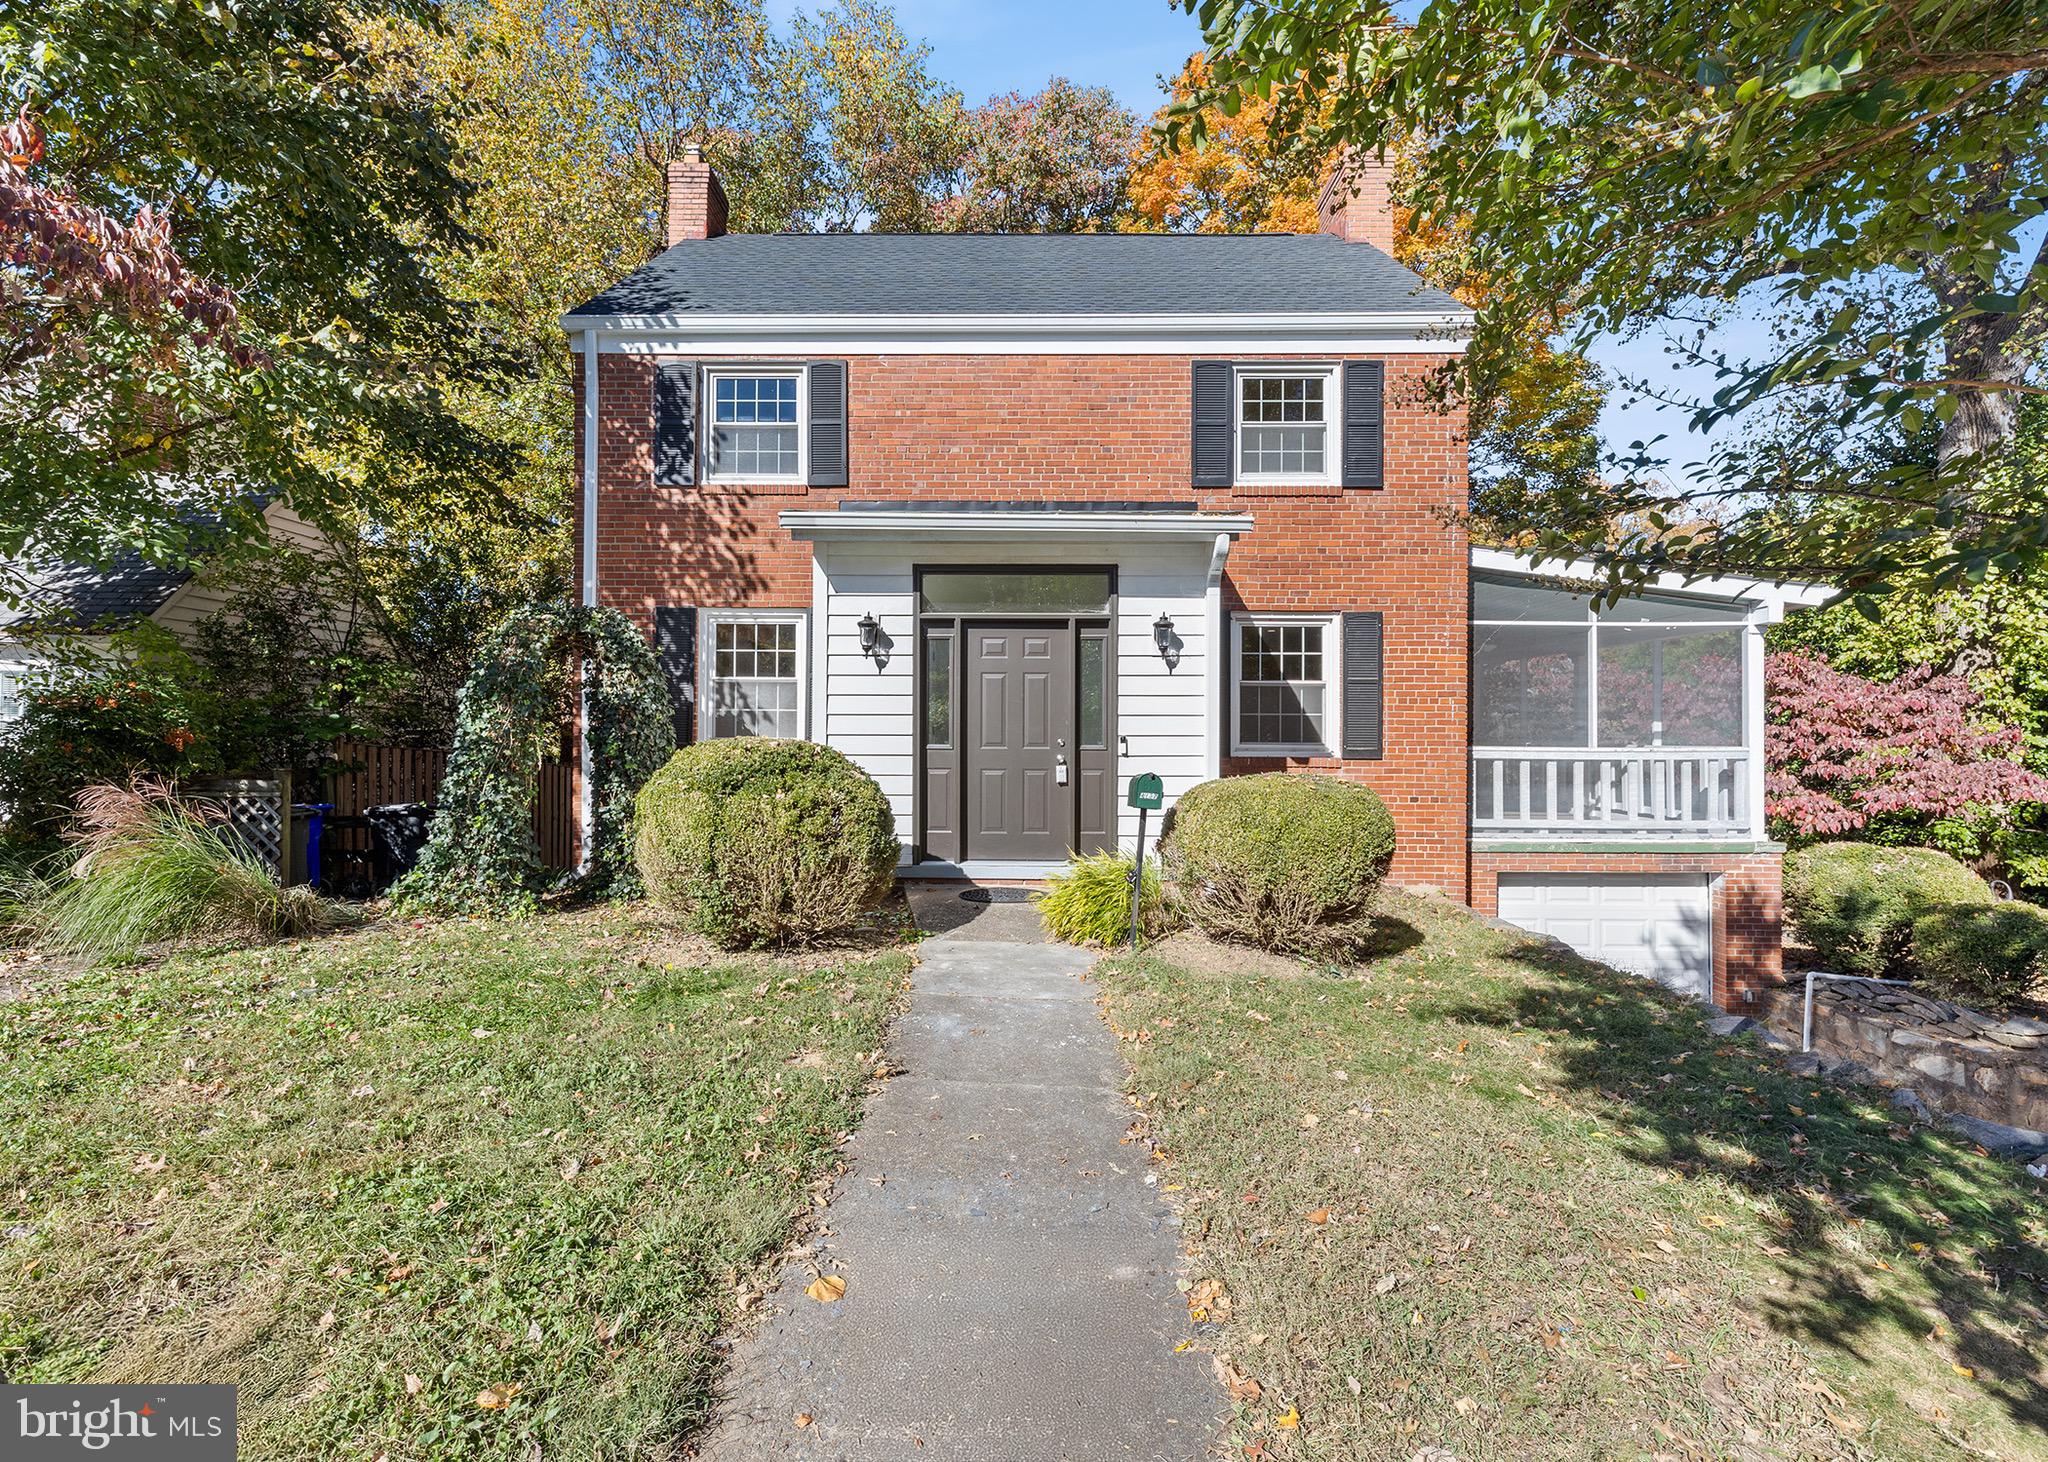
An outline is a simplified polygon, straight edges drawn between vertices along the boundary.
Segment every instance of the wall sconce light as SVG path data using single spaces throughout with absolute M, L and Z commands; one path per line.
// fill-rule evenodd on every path
M 859 643 L 864 657 L 872 658 L 877 648 L 881 627 L 879 621 L 873 616 L 872 611 L 864 614 L 858 622 Z
M 1163 611 L 1152 626 L 1155 644 L 1159 652 L 1170 668 L 1177 664 L 1178 658 L 1175 639 L 1173 622 L 1168 614 Z

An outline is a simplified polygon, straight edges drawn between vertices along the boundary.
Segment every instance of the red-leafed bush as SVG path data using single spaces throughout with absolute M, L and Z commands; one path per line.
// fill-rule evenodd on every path
M 1998 816 L 2017 803 L 2048 800 L 2048 781 L 2015 760 L 2023 735 L 2018 727 L 1987 727 L 1982 723 L 1981 698 L 1962 678 L 1920 667 L 1883 683 L 1836 670 L 1822 657 L 1785 653 L 1767 656 L 1767 811 L 1774 824 L 1791 837 L 1809 838 L 1855 832 L 1875 822 Z

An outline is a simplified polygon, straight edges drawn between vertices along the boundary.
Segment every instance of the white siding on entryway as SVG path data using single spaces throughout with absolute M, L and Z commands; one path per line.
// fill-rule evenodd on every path
M 1609 874 L 1503 874 L 1498 881 L 1499 916 L 1508 922 L 1559 939 L 1590 959 L 1657 980 L 1696 999 L 1712 1000 L 1712 892 L 1706 875 Z
M 912 569 L 918 564 L 1116 566 L 1119 589 L 1116 626 L 1117 734 L 1128 738 L 1130 755 L 1118 757 L 1119 832 L 1126 851 L 1136 845 L 1137 813 L 1123 806 L 1131 775 L 1156 771 L 1162 779 L 1168 804 L 1205 776 L 1213 693 L 1206 598 L 1210 543 L 1121 543 L 1092 549 L 1081 539 L 1049 544 L 885 544 L 834 542 L 817 544 L 814 667 L 815 691 L 811 736 L 846 753 L 875 777 L 890 800 L 906 846 L 914 838 L 915 628 Z M 886 661 L 861 655 L 858 622 L 870 612 L 880 622 L 888 651 Z M 1170 670 L 1155 646 L 1152 625 L 1162 611 L 1173 620 L 1179 661 Z M 1157 812 L 1149 819 L 1148 841 L 1155 841 L 1162 818 Z

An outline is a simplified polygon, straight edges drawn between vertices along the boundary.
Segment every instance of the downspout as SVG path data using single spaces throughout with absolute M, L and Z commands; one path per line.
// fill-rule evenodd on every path
M 597 606 L 598 413 L 598 333 L 593 327 L 582 331 L 583 373 L 581 604 L 588 609 Z M 594 825 L 593 767 L 590 734 L 591 698 L 587 662 L 581 668 L 582 691 L 580 696 L 578 846 L 579 873 L 588 873 Z

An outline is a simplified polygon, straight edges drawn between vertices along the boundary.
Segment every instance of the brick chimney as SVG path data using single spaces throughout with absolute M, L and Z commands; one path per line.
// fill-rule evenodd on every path
M 1371 243 L 1391 256 L 1394 239 L 1394 220 L 1391 196 L 1393 161 L 1384 154 L 1376 156 L 1348 149 L 1334 166 L 1317 199 L 1321 231 L 1347 241 Z
M 716 173 L 704 159 L 701 144 L 688 144 L 683 159 L 669 161 L 666 168 L 666 243 L 671 246 L 683 240 L 701 240 L 722 236 L 727 232 L 728 204 L 722 185 Z

